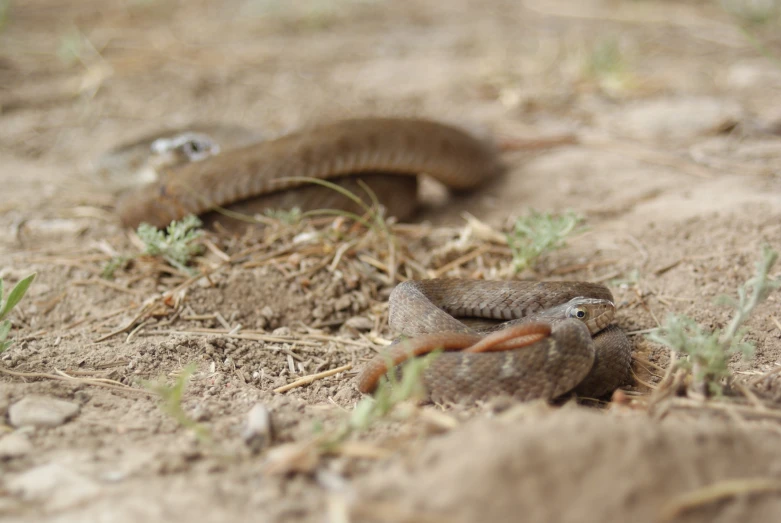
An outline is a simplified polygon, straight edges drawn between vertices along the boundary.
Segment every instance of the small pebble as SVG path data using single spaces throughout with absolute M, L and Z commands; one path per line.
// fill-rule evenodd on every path
M 254 452 L 258 452 L 270 444 L 273 438 L 273 429 L 270 412 L 263 404 L 257 403 L 252 408 L 247 415 L 246 423 L 242 433 L 242 439 Z
M 32 451 L 32 445 L 26 435 L 20 432 L 13 432 L 0 438 L 0 459 L 9 459 L 24 456 Z
M 343 295 L 336 300 L 334 305 L 334 309 L 338 311 L 342 311 L 346 310 L 350 307 L 351 303 L 351 299 L 350 295 Z
M 360 316 L 356 316 L 350 318 L 345 321 L 345 326 L 362 332 L 371 331 L 374 325 L 373 321 L 365 317 Z
M 71 507 L 82 505 L 88 500 L 95 497 L 100 491 L 99 485 L 89 478 L 78 473 L 70 467 L 54 463 L 50 463 L 33 468 L 15 476 L 4 477 L 6 488 L 12 493 L 19 496 L 26 501 L 41 506 L 45 503 L 46 509 L 54 511 L 61 510 Z
M 28 396 L 13 404 L 8 411 L 10 425 L 17 427 L 30 426 L 39 427 L 56 427 L 63 424 L 78 413 L 80 408 L 79 404 L 46 396 Z

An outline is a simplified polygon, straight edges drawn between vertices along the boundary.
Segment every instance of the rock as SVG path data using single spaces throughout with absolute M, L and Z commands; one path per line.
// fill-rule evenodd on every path
M 10 424 L 16 427 L 30 426 L 41 427 L 55 427 L 63 424 L 79 412 L 80 406 L 72 402 L 44 396 L 28 396 L 10 406 L 8 412 Z
M 355 316 L 346 320 L 344 325 L 347 327 L 352 328 L 358 331 L 362 331 L 364 332 L 372 330 L 374 326 L 374 322 L 368 318 L 360 316 Z
M 72 468 L 54 463 L 48 463 L 31 469 L 8 479 L 5 483 L 7 489 L 14 494 L 21 497 L 27 502 L 44 503 L 47 510 L 59 510 L 83 503 L 98 494 L 100 490 L 99 484 L 76 472 Z
M 285 326 L 274 329 L 272 332 L 272 336 L 287 337 L 291 336 L 292 332 L 290 328 Z
M 759 87 L 771 87 L 778 88 L 781 84 L 781 71 L 767 65 L 763 59 L 755 62 L 742 62 L 734 64 L 727 69 L 726 82 L 731 88 L 738 89 L 747 89 Z
M 242 439 L 254 452 L 258 452 L 269 445 L 273 438 L 273 430 L 270 412 L 263 404 L 257 402 L 248 413 L 246 423 L 242 433 Z
M 350 295 L 341 295 L 335 302 L 334 306 L 335 310 L 339 311 L 343 311 L 349 309 L 351 304 L 351 299 Z
M 20 432 L 13 432 L 0 438 L 0 459 L 7 459 L 20 457 L 25 455 L 32 451 L 32 445 L 26 435 Z

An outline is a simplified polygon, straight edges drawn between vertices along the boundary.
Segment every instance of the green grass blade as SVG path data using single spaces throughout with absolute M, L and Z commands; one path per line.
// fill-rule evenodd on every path
M 350 191 L 332 182 L 318 178 L 304 177 L 288 177 L 284 180 L 296 181 L 317 184 L 326 187 L 335 191 L 350 199 L 362 208 L 365 212 L 370 213 L 372 212 L 371 208 L 362 200 L 356 195 Z
M 19 281 L 11 291 L 6 302 L 0 311 L 0 320 L 4 319 L 23 297 L 35 278 L 36 272 Z M 1 287 L 0 291 L 2 291 Z
M 11 326 L 11 322 L 7 320 L 1 323 L 0 324 L 0 342 L 4 342 L 6 339 L 10 331 Z M 10 341 L 9 344 L 10 346 Z
M 366 192 L 368 196 L 371 201 L 373 208 L 377 209 L 381 209 L 381 204 L 376 194 L 363 179 L 359 178 L 357 180 L 358 185 Z

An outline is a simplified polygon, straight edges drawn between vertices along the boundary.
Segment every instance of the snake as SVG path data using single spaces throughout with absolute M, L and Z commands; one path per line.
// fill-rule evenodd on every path
M 367 117 L 327 122 L 298 130 L 273 139 L 261 140 L 223 150 L 209 133 L 191 132 L 154 140 L 149 152 L 158 161 L 150 162 L 152 168 L 136 169 L 141 175 L 134 177 L 119 168 L 110 178 L 123 178 L 124 188 L 116 206 L 123 226 L 136 227 L 143 222 L 162 227 L 189 214 L 202 214 L 214 209 L 226 208 L 235 209 L 243 203 L 259 208 L 289 208 L 295 205 L 304 210 L 312 208 L 349 208 L 350 200 L 338 193 L 310 184 L 311 179 L 332 180 L 353 192 L 360 190 L 363 183 L 376 194 L 390 215 L 405 219 L 415 212 L 419 175 L 424 174 L 440 182 L 453 192 L 469 192 L 503 172 L 499 146 L 492 139 L 450 124 L 421 118 Z M 119 150 L 107 158 L 120 158 L 115 165 L 126 161 Z M 105 171 L 112 171 L 111 161 L 103 160 Z
M 428 175 L 454 192 L 471 191 L 505 171 L 499 153 L 512 147 L 456 126 L 433 120 L 414 118 L 367 117 L 338 120 L 300 129 L 269 140 L 259 133 L 234 126 L 202 126 L 156 133 L 114 149 L 99 160 L 99 172 L 119 194 L 117 212 L 123 225 L 133 228 L 144 222 L 161 228 L 190 214 L 203 214 L 219 208 L 251 212 L 271 207 L 313 209 L 330 207 L 356 211 L 354 202 L 343 194 L 311 184 L 311 180 L 329 180 L 352 192 L 367 189 L 375 193 L 390 214 L 404 220 L 415 212 L 419 175 Z M 443 349 L 423 373 L 424 384 L 433 401 L 477 400 L 503 393 L 519 399 L 555 398 L 569 392 L 599 397 L 628 381 L 632 347 L 621 330 L 610 324 L 614 314 L 613 297 L 605 286 L 583 282 L 501 282 L 439 279 L 403 282 L 391 292 L 389 326 L 411 340 L 398 342 L 369 362 L 356 378 L 361 392 L 373 392 L 381 376 L 412 357 Z M 567 136 L 563 139 L 530 141 L 516 148 L 531 149 L 572 142 Z
M 493 281 L 489 280 L 432 279 L 405 281 L 394 288 L 389 299 L 389 326 L 403 337 L 371 359 L 361 370 L 356 378 L 358 390 L 368 394 L 375 390 L 381 377 L 407 360 L 439 349 L 443 351 L 427 364 L 421 377 L 428 399 L 435 402 L 472 402 L 502 395 L 523 401 L 538 399 L 552 400 L 571 392 L 588 397 L 599 398 L 628 383 L 631 375 L 631 344 L 621 329 L 611 323 L 616 312 L 612 294 L 604 285 L 586 282 Z

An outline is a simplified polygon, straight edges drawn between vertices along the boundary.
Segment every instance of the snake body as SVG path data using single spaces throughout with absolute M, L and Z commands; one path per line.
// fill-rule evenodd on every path
M 630 380 L 631 344 L 619 328 L 608 324 L 613 312 L 590 325 L 574 317 L 549 317 L 545 312 L 573 300 L 591 299 L 612 305 L 613 295 L 603 285 L 581 282 L 487 281 L 447 279 L 434 279 L 421 281 L 407 281 L 397 286 L 392 293 L 389 304 L 389 326 L 401 334 L 412 338 L 379 354 L 364 367 L 356 379 L 361 392 L 371 392 L 377 384 L 377 378 L 387 370 L 389 360 L 398 365 L 407 349 L 418 355 L 437 348 L 444 349 L 423 372 L 423 382 L 432 401 L 474 401 L 497 395 L 508 395 L 520 400 L 553 399 L 573 390 L 579 394 L 592 397 L 601 397 Z M 490 329 L 497 333 L 526 323 L 530 327 L 519 332 L 525 337 L 516 344 L 491 352 L 473 352 L 467 348 L 483 339 L 485 332 L 476 331 L 467 324 L 470 318 L 489 319 L 504 322 Z
M 295 201 L 299 204 L 312 198 L 321 209 L 329 205 L 323 187 L 300 187 L 307 183 L 297 178 L 340 179 L 346 177 L 350 180 L 359 175 L 378 182 L 373 188 L 383 202 L 397 214 L 395 204 L 405 212 L 416 196 L 409 191 L 416 189 L 416 175 L 424 172 L 453 190 L 470 190 L 501 172 L 499 156 L 493 144 L 454 126 L 423 119 L 383 118 L 365 118 L 344 120 L 304 129 L 275 139 L 246 145 L 194 162 L 161 168 L 158 181 L 126 193 L 117 204 L 118 212 L 124 225 L 134 227 L 143 222 L 161 227 L 188 214 L 200 214 L 215 208 L 295 188 Z M 317 189 L 310 197 L 303 189 Z

